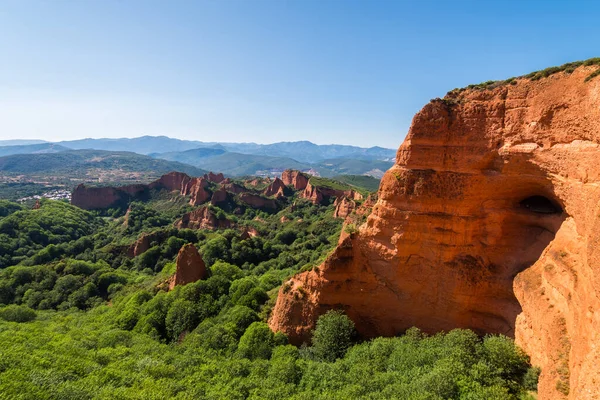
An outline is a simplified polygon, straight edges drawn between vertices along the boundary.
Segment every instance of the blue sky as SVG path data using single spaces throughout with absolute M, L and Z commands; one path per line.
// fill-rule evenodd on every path
M 571 61 L 600 56 L 599 37 L 600 5 L 593 1 L 453 1 L 319 0 L 123 1 L 4 0 L 0 7 L 0 139 L 38 138 L 52 141 L 88 137 L 128 137 L 158 135 L 206 141 L 251 141 L 261 143 L 281 141 L 308 140 L 321 144 L 337 143 L 396 148 L 402 142 L 414 114 L 432 98 L 441 97 L 450 89 L 492 79 L 503 79 Z

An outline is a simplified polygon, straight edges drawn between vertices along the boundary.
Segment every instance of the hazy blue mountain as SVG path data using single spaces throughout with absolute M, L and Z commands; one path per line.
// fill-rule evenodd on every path
M 141 154 L 159 153 L 184 151 L 201 147 L 208 147 L 214 144 L 183 140 L 171 138 L 164 136 L 142 136 L 144 137 L 111 139 L 107 138 L 101 139 L 86 139 L 58 142 L 63 145 L 72 149 L 91 149 L 113 151 L 130 151 Z
M 325 160 L 315 165 L 315 169 L 324 176 L 341 175 L 368 175 L 378 179 L 380 179 L 383 175 L 393 164 L 393 162 L 387 161 L 353 159 L 341 158 L 337 158 L 335 159 Z
M 219 148 L 200 148 L 196 149 L 188 150 L 180 152 L 154 153 L 148 155 L 152 157 L 171 161 L 175 161 L 182 162 L 188 164 L 197 166 L 206 158 L 218 156 L 225 153 L 226 150 Z
M 14 145 L 4 146 L 0 147 L 0 157 L 5 156 L 16 154 L 30 154 L 53 153 L 69 150 L 68 148 L 54 143 L 42 143 L 40 144 L 18 145 Z
M 0 140 L 0 146 L 12 146 L 27 145 L 36 144 L 47 143 L 46 141 L 42 140 L 38 140 L 16 139 L 10 139 L 8 140 Z
M 328 159 L 337 158 L 355 158 L 377 160 L 389 160 L 394 158 L 396 151 L 392 149 L 385 149 L 380 147 L 364 148 L 347 145 L 318 145 L 308 141 L 299 141 L 295 142 L 281 142 L 264 145 L 260 145 L 252 143 L 222 143 L 223 147 L 230 151 L 248 154 L 262 155 L 282 157 L 288 157 L 303 162 L 313 163 Z
M 367 148 L 345 145 L 317 145 L 309 141 L 283 142 L 263 145 L 254 143 L 222 143 L 194 141 L 175 139 L 164 136 L 144 136 L 131 139 L 85 139 L 72 141 L 58 142 L 62 145 L 74 149 L 93 149 L 115 151 L 131 151 L 141 154 L 159 154 L 179 152 L 201 148 L 221 149 L 236 153 L 270 156 L 275 157 L 288 157 L 302 162 L 313 163 L 334 158 L 352 158 L 374 160 L 393 160 L 396 150 L 377 147 Z
M 258 175 L 268 174 L 266 171 L 290 169 L 307 170 L 311 168 L 310 164 L 302 163 L 290 158 L 282 157 L 274 157 L 228 152 L 221 155 L 202 159 L 199 159 L 195 165 L 207 170 L 222 172 L 226 175 L 235 176 Z
M 100 175 L 107 174 L 111 176 L 121 175 L 129 177 L 136 174 L 158 176 L 171 171 L 180 171 L 195 176 L 203 175 L 206 171 L 187 164 L 153 158 L 131 152 L 114 152 L 98 150 L 70 150 L 54 153 L 20 154 L 0 157 L 0 172 L 16 174 L 30 174 L 54 176 L 61 176 L 69 178 L 77 178 L 92 177 L 96 180 Z

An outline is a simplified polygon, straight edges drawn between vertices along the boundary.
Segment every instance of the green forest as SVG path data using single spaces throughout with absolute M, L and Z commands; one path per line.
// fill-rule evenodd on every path
M 270 331 L 267 322 L 281 284 L 295 273 L 317 267 L 336 246 L 343 220 L 333 218 L 334 205 L 316 205 L 295 195 L 282 201 L 281 209 L 270 212 L 236 204 L 223 208 L 209 206 L 219 219 L 228 219 L 234 228 L 215 230 L 176 229 L 174 222 L 191 209 L 183 196 L 173 197 L 163 192 L 155 193 L 149 201 L 130 204 L 128 209 L 86 211 L 63 202 L 42 200 L 39 209 L 0 200 L 0 399 L 436 399 L 534 399 L 539 371 L 509 337 L 499 336 L 479 336 L 466 329 L 428 336 L 415 327 L 394 338 L 361 339 L 352 321 L 342 312 L 333 310 L 320 317 L 310 341 L 297 348 L 289 344 L 284 334 Z M 165 283 L 175 271 L 177 252 L 185 244 L 194 243 L 209 270 L 209 278 L 167 290 Z M 149 249 L 134 257 L 128 252 L 140 235 L 153 233 Z M 242 234 L 246 228 L 258 233 L 252 237 Z

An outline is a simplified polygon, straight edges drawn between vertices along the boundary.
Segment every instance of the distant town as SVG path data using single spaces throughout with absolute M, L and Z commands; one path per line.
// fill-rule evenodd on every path
M 24 202 L 32 200 L 39 200 L 43 198 L 54 200 L 64 200 L 71 201 L 71 192 L 67 190 L 63 189 L 58 189 L 60 190 L 55 190 L 44 193 L 40 195 L 35 195 L 21 198 L 16 201 L 20 202 Z

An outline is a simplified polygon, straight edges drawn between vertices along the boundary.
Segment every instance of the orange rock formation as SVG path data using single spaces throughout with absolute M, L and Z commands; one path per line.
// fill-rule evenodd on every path
M 308 176 L 299 171 L 293 170 L 285 170 L 282 174 L 281 179 L 285 185 L 292 186 L 296 190 L 304 190 L 307 185 L 309 180 Z
M 414 325 L 430 332 L 463 327 L 482 333 L 502 333 L 513 337 L 531 357 L 532 364 L 542 367 L 539 388 L 539 399 L 600 399 L 600 195 L 600 78 L 585 81 L 595 67 L 578 67 L 573 73 L 560 72 L 535 81 L 524 78 L 483 89 L 453 91 L 445 98 L 431 101 L 415 116 L 409 134 L 398 150 L 396 163 L 383 177 L 374 210 L 356 234 L 348 235 L 319 269 L 295 276 L 282 287 L 269 326 L 287 333 L 294 344 L 306 340 L 318 316 L 331 308 L 344 308 L 363 336 L 395 335 Z
M 258 208 L 267 209 L 273 210 L 277 208 L 277 204 L 275 200 L 263 197 L 259 195 L 251 193 L 246 193 L 239 194 L 239 199 L 244 203 L 254 208 Z
M 224 229 L 232 226 L 232 222 L 227 219 L 218 219 L 214 213 L 206 206 L 203 206 L 183 215 L 181 219 L 175 222 L 175 226 L 180 229 L 188 228 L 191 229 Z
M 316 186 L 309 181 L 304 190 L 302 194 L 302 197 L 316 204 L 322 203 L 327 199 L 332 197 L 339 198 L 344 197 L 344 196 L 354 200 L 362 200 L 363 196 L 359 193 L 353 190 L 346 190 L 346 191 L 329 188 L 328 187 Z
M 172 172 L 162 176 L 161 178 L 147 185 L 140 184 L 117 187 L 88 187 L 83 184 L 78 185 L 72 194 L 71 204 L 72 204 L 84 209 L 96 209 L 107 208 L 125 204 L 134 200 L 143 200 L 150 190 L 157 190 L 164 189 L 170 191 L 178 191 L 185 196 L 190 196 L 190 204 L 194 206 L 202 204 L 211 199 L 212 193 L 208 190 L 209 182 L 220 182 L 224 180 L 223 174 L 216 174 L 210 173 L 200 178 L 193 178 L 184 173 L 178 172 Z
M 176 273 L 169 281 L 169 290 L 171 290 L 178 285 L 183 285 L 205 279 L 207 275 L 207 270 L 202 258 L 193 244 L 189 243 L 181 248 L 178 254 L 176 262 Z
M 345 218 L 352 213 L 356 207 L 356 203 L 352 200 L 345 197 L 337 197 L 334 203 L 335 208 L 334 213 L 334 218 Z
M 285 184 L 284 183 L 281 179 L 277 178 L 274 179 L 274 180 L 263 192 L 265 196 L 273 196 L 277 198 L 281 198 L 286 196 L 284 192 L 286 188 Z
M 140 255 L 149 250 L 153 242 L 161 242 L 165 240 L 168 236 L 167 232 L 163 231 L 157 231 L 153 232 L 147 233 L 142 233 L 138 239 L 130 246 L 127 253 L 129 257 L 135 257 Z

